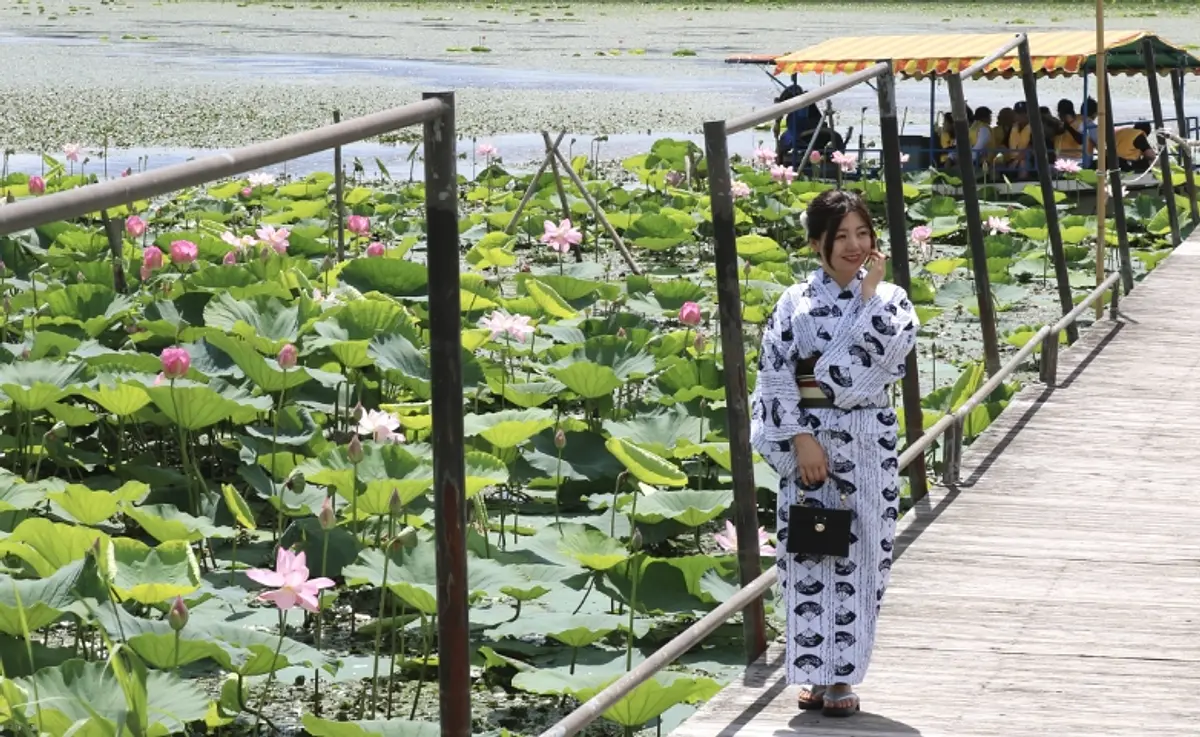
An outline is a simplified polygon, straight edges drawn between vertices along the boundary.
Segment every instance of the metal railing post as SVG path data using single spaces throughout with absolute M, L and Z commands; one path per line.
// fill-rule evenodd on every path
M 1152 39 L 1148 38 L 1142 40 L 1142 52 L 1148 84 L 1156 137 L 1159 148 L 1159 164 L 1162 181 L 1162 188 L 1166 203 L 1171 232 L 1173 246 L 1178 246 L 1182 241 L 1174 186 L 1166 137 L 1159 133 L 1165 125 L 1158 83 L 1155 53 Z
M 424 99 L 436 98 L 445 104 L 446 111 L 424 124 L 424 165 L 426 196 L 428 290 L 430 333 L 432 443 L 433 447 L 439 666 L 440 725 L 442 737 L 468 737 L 472 734 L 471 709 L 470 643 L 467 582 L 466 515 L 462 378 L 461 317 L 456 137 L 453 93 L 425 93 Z
M 1186 174 L 1186 182 L 1187 190 L 1190 201 L 1190 215 L 1193 226 L 1200 227 L 1200 203 L 1198 199 L 1194 168 L 1195 164 L 1192 158 L 1190 149 L 1186 145 L 1181 146 Z M 1185 141 L 1189 138 L 1188 123 L 1185 117 L 1184 98 L 1184 81 L 1182 69 L 1171 70 L 1172 91 L 1175 105 L 1177 123 L 1181 136 Z
M 907 216 L 903 190 L 903 179 L 900 157 L 899 127 L 895 102 L 895 79 L 891 61 L 887 60 L 889 71 L 878 78 L 877 88 L 883 156 L 883 166 L 893 282 L 911 294 L 911 279 L 908 246 Z M 923 434 L 923 420 L 917 351 L 915 346 L 905 358 L 906 370 L 901 382 L 901 392 L 904 411 L 906 444 L 915 442 Z M 923 454 L 911 464 L 907 470 L 911 498 L 916 502 L 928 494 L 928 482 Z
M 1072 291 L 1060 226 L 1054 187 L 1050 172 L 1049 156 L 1040 115 L 1031 114 L 1029 118 L 1035 156 L 1043 202 L 1061 311 L 1064 315 L 1073 308 Z M 1017 48 L 1027 109 L 1035 112 L 1040 110 L 1035 73 L 1027 37 Z M 1067 331 L 1069 341 L 1073 343 L 1078 337 L 1078 328 L 1072 324 Z
M 742 588 L 749 586 L 761 573 L 758 537 L 757 497 L 750 440 L 744 337 L 741 315 L 740 287 L 726 121 L 711 121 L 704 124 L 706 154 L 715 245 L 716 277 L 731 460 L 740 581 Z M 753 662 L 766 648 L 765 611 L 762 600 L 758 599 L 747 606 L 743 613 L 743 629 L 747 663 Z
M 1110 114 L 1106 116 L 1106 134 L 1108 149 L 1107 164 L 1111 173 L 1108 179 L 1118 237 L 1118 253 L 1123 285 L 1127 295 L 1134 287 L 1132 261 L 1128 239 L 1123 187 L 1121 179 L 1118 150 L 1116 140 L 1113 116 Z M 1105 84 L 1106 110 L 1112 111 L 1111 84 Z M 1102 178 L 1098 178 L 1097 186 L 1103 186 Z
M 1039 378 L 1041 382 L 1050 387 L 1056 386 L 1057 380 L 1057 364 L 1060 335 L 1058 332 L 1051 332 L 1042 340 L 1041 353 L 1039 365 Z
M 1000 365 L 994 306 L 992 299 L 978 195 L 962 79 L 956 72 L 946 77 L 952 105 L 952 115 L 954 120 L 958 169 L 961 181 L 967 225 L 971 259 L 981 326 L 985 367 L 989 376 L 999 370 Z

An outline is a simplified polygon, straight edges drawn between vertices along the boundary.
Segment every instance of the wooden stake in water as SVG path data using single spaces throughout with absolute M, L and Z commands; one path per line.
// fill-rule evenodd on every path
M 1104 30 L 1104 0 L 1096 0 L 1096 65 L 1098 112 L 1096 121 L 1098 150 L 1098 174 L 1096 187 L 1097 207 L 1096 268 L 1096 286 L 1102 284 L 1105 278 L 1104 258 L 1106 238 L 1107 192 L 1105 186 L 1108 161 L 1106 119 L 1108 114 L 1107 107 L 1107 69 Z M 1103 299 L 1098 299 L 1095 304 L 1095 314 L 1097 321 L 1101 318 L 1104 306 Z

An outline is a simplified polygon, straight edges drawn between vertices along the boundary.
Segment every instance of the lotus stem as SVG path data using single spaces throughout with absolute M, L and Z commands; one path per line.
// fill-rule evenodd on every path
M 395 676 L 396 658 L 398 653 L 402 658 L 405 648 L 405 630 L 400 628 L 399 648 L 397 648 L 397 629 L 394 625 L 392 632 L 391 645 L 391 657 L 386 705 L 386 718 L 390 720 L 392 716 L 392 707 L 393 687 Z M 392 597 L 392 608 L 393 622 L 396 622 L 396 606 L 398 597 Z M 400 619 L 407 615 L 406 604 L 400 601 Z
M 284 377 L 284 388 L 281 392 L 279 403 L 273 414 L 271 470 L 272 490 L 279 504 L 279 511 L 277 518 L 275 542 L 283 535 L 283 525 L 284 519 L 282 495 L 276 475 L 277 451 L 277 443 L 279 419 L 286 397 L 286 379 L 287 369 L 283 369 Z
M 370 705 L 371 711 L 371 718 L 375 717 L 377 709 L 378 697 L 379 653 L 381 645 L 383 622 L 388 591 L 387 586 L 387 579 L 390 560 L 389 552 L 386 548 L 391 546 L 394 536 L 395 517 L 389 514 L 388 525 L 388 544 L 384 551 L 384 561 L 378 620 L 375 635 L 373 668 Z
M 285 635 L 286 629 L 287 612 L 284 610 L 280 610 L 279 615 L 279 627 L 280 629 L 279 638 L 275 649 L 270 671 L 268 673 L 266 682 L 260 695 L 257 713 L 255 715 L 261 717 L 261 711 L 274 677 L 279 656 Z M 239 675 L 239 699 L 240 697 L 240 673 Z
M 422 660 L 421 664 L 420 675 L 411 710 L 409 720 L 415 720 L 422 688 L 426 679 L 427 663 L 430 654 L 431 642 L 430 624 L 424 612 L 420 611 L 423 642 Z

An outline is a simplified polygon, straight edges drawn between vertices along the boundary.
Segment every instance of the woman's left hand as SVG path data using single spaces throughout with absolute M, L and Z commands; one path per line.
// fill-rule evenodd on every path
M 881 251 L 875 249 L 867 257 L 865 264 L 868 270 L 862 286 L 862 297 L 865 302 L 875 296 L 877 288 L 885 276 L 887 255 Z

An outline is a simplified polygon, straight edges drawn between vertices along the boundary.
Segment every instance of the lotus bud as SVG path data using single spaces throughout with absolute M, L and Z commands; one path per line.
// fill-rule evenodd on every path
M 189 611 L 181 596 L 177 596 L 169 610 L 167 617 L 168 625 L 176 632 L 181 631 L 187 624 L 189 617 Z
M 318 520 L 322 529 L 327 531 L 335 527 L 337 524 L 336 514 L 332 505 L 332 497 L 326 496 L 318 515 Z
M 334 265 L 332 259 L 327 255 L 323 260 L 321 264 L 320 269 L 321 273 L 327 272 L 332 269 Z
M 701 332 L 697 332 L 695 337 L 693 346 L 697 355 L 704 351 L 706 343 L 706 336 Z
M 623 339 L 627 338 L 627 331 L 622 327 L 618 329 L 617 334 L 616 334 L 618 338 Z
M 692 327 L 698 326 L 702 321 L 702 316 L 700 308 L 696 302 L 688 301 L 683 304 L 679 312 L 679 321 L 683 324 Z
M 630 540 L 629 548 L 631 552 L 637 552 L 643 547 L 643 538 L 640 529 L 635 529 Z
M 744 265 L 743 269 L 745 277 L 749 278 L 751 274 L 752 269 L 752 265 L 748 260 Z
M 278 363 L 282 369 L 287 370 L 294 368 L 297 364 L 297 348 L 292 344 L 288 343 L 281 348 L 278 354 Z
M 0 273 L 4 272 L 6 270 L 6 266 L 3 260 L 0 260 Z
M 82 271 L 77 271 L 76 277 L 77 283 L 82 283 L 86 282 L 86 277 Z
M 403 515 L 404 505 L 397 489 L 394 487 L 389 498 L 389 512 L 393 518 L 398 518 Z
M 305 475 L 301 472 L 297 471 L 288 481 L 289 486 L 295 493 L 300 494 L 305 491 L 307 484 Z
M 23 348 L 21 356 L 22 360 L 29 360 L 31 353 L 29 347 Z
M 45 437 L 49 439 L 53 438 L 64 439 L 69 435 L 66 424 L 62 421 L 58 421 L 52 426 L 50 430 L 46 432 Z
M 348 445 L 347 452 L 349 460 L 353 463 L 360 463 L 364 458 L 364 454 L 361 442 L 357 434 L 355 434 Z
M 89 549 L 88 554 L 92 555 L 98 562 L 100 557 L 101 547 L 100 538 L 96 537 L 93 542 Z
M 566 437 L 564 432 L 562 429 L 558 429 L 555 433 L 554 438 L 554 444 L 557 449 L 562 450 L 566 444 Z
M 405 527 L 397 536 L 395 540 L 399 545 L 406 546 L 415 545 L 417 542 L 417 530 L 412 527 Z
M 39 176 L 32 176 L 28 182 L 28 189 L 31 194 L 38 195 L 44 194 L 46 187 L 44 179 Z
M 354 422 L 359 422 L 362 418 L 364 414 L 364 409 L 360 400 L 349 412 L 349 419 Z
M 10 313 L 12 308 L 10 296 L 5 295 L 4 300 L 4 311 Z

